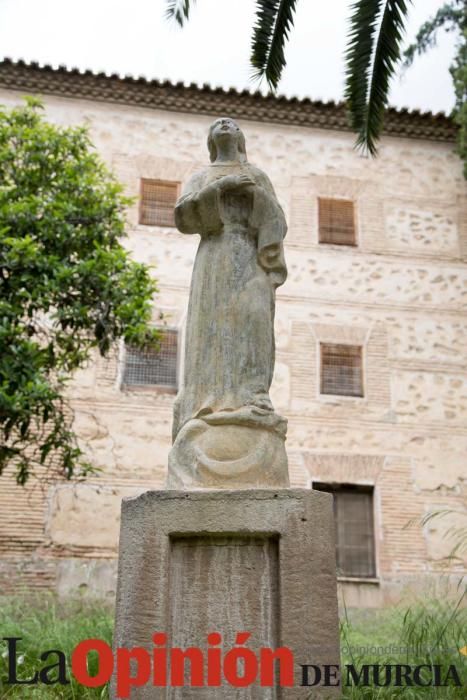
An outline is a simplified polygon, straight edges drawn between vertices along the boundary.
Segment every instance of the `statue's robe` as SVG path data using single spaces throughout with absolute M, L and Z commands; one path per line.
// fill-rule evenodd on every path
M 184 384 L 176 400 L 174 412 L 173 439 L 190 419 L 200 418 L 210 424 L 234 423 L 249 425 L 260 425 L 285 435 L 286 421 L 274 412 L 269 396 L 274 367 L 274 325 L 275 289 L 285 281 L 287 273 L 283 253 L 283 240 L 287 229 L 284 215 L 267 175 L 254 166 L 241 162 L 232 164 L 214 164 L 191 178 L 175 209 L 176 226 L 184 234 L 200 234 L 201 238 L 193 270 L 186 331 Z M 247 174 L 256 184 L 246 190 L 221 192 L 212 184 L 221 176 Z

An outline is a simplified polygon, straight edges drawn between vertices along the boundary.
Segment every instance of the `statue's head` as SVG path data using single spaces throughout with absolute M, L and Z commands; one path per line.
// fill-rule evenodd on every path
M 238 158 L 239 161 L 243 162 L 247 161 L 245 139 L 244 134 L 234 120 L 226 117 L 218 118 L 210 127 L 207 142 L 211 163 L 215 161 L 217 157 L 218 146 L 223 142 L 233 139 L 236 141 Z

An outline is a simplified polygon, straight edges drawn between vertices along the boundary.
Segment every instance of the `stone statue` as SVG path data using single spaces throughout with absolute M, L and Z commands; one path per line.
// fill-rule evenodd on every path
M 168 488 L 208 488 L 287 487 L 289 483 L 285 448 L 286 420 L 274 412 L 269 395 L 274 367 L 274 329 L 275 289 L 285 281 L 287 273 L 283 252 L 283 239 L 287 230 L 285 218 L 268 177 L 247 161 L 244 135 L 235 122 L 228 118 L 219 118 L 210 126 L 208 142 L 211 165 L 192 177 L 175 207 L 175 220 L 179 231 L 185 234 L 200 234 L 201 238 L 193 270 L 186 333 L 184 383 L 175 403 L 173 426 L 173 446 L 169 457 Z

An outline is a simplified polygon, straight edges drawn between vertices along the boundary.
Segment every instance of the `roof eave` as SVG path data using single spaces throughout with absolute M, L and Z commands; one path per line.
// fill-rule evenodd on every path
M 194 85 L 174 84 L 168 81 L 149 80 L 142 77 L 137 78 L 69 69 L 63 66 L 57 68 L 7 59 L 0 61 L 0 87 L 35 94 L 61 95 L 65 97 L 107 102 L 178 112 L 204 114 L 214 116 L 228 113 L 233 118 L 279 124 L 345 131 L 351 130 L 345 105 L 341 103 L 316 101 L 241 91 Z M 384 134 L 393 136 L 448 142 L 456 141 L 457 128 L 452 119 L 441 113 L 436 114 L 390 108 L 386 114 Z

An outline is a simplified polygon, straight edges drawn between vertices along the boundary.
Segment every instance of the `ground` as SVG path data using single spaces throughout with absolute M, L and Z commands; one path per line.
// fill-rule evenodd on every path
M 363 664 L 380 664 L 441 665 L 443 680 L 450 665 L 455 665 L 464 687 L 410 687 L 406 688 L 384 687 L 344 687 L 344 697 L 389 700 L 399 697 L 409 700 L 413 698 L 442 698 L 451 699 L 464 698 L 467 681 L 467 655 L 465 631 L 467 627 L 467 612 L 460 594 L 457 602 L 439 600 L 421 601 L 382 610 L 343 610 L 341 621 L 341 669 L 348 663 L 360 669 Z M 39 658 L 41 653 L 51 648 L 65 651 L 68 660 L 76 644 L 84 639 L 97 638 L 111 643 L 113 624 L 113 611 L 110 605 L 87 599 L 71 599 L 63 602 L 51 595 L 19 596 L 2 599 L 0 603 L 0 623 L 1 637 L 21 637 L 18 647 L 18 677 L 24 679 L 32 677 L 37 669 L 45 665 Z M 34 686 L 6 685 L 7 665 L 6 643 L 2 641 L 0 649 L 0 698 L 59 698 L 65 700 L 79 698 L 108 698 L 107 687 L 88 689 L 72 680 L 70 685 Z M 95 659 L 91 659 L 89 666 L 90 674 L 96 673 Z

